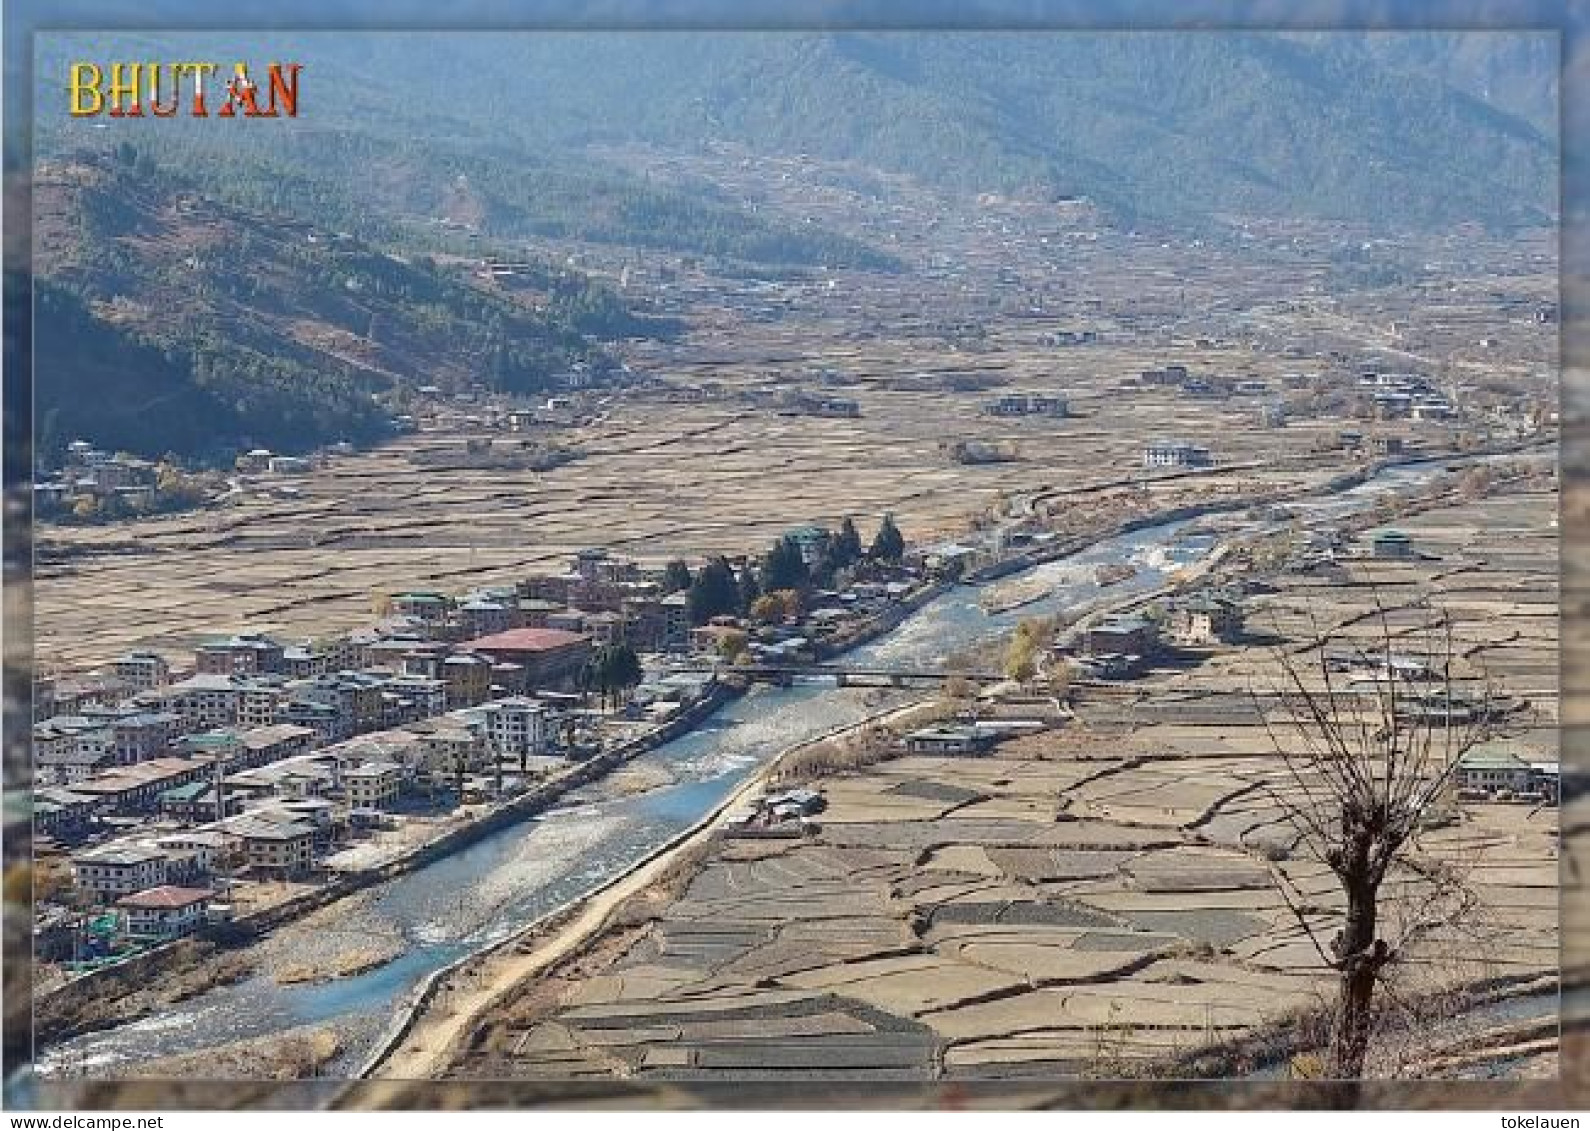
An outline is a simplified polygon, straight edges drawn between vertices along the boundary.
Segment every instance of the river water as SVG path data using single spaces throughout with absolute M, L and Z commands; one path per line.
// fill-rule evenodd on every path
M 635 766 L 658 769 L 670 784 L 625 796 L 601 781 L 571 795 L 558 807 L 493 834 L 474 846 L 375 888 L 350 911 L 342 931 L 403 938 L 402 955 L 364 974 L 318 985 L 278 985 L 265 975 L 211 990 L 152 1018 L 76 1038 L 43 1051 L 36 1065 L 41 1074 L 113 1075 L 150 1058 L 197 1052 L 231 1041 L 265 1036 L 306 1024 L 333 1023 L 343 1033 L 347 1049 L 331 1071 L 349 1073 L 370 1053 L 420 979 L 471 951 L 501 939 L 625 871 L 719 805 L 748 775 L 783 750 L 922 694 L 838 687 L 828 679 L 784 688 L 759 687 L 725 706 L 698 728 L 637 758 Z M 1210 536 L 1181 536 L 1185 521 L 1152 526 L 1102 541 L 1077 554 L 1017 575 L 1024 591 L 1036 577 L 1053 587 L 1041 600 L 992 616 L 979 606 L 980 589 L 957 587 L 929 603 L 885 636 L 848 654 L 842 662 L 856 667 L 933 666 L 957 651 L 1003 636 L 1021 619 L 1086 607 L 1105 594 L 1093 581 L 1096 565 L 1129 562 L 1140 566 L 1136 575 L 1107 589 L 1112 600 L 1162 584 L 1166 572 L 1202 560 L 1215 546 Z M 1313 525 L 1356 511 L 1394 492 L 1423 484 L 1445 465 L 1435 464 L 1388 469 L 1365 484 L 1296 509 Z M 1275 523 L 1244 515 L 1239 524 L 1251 532 Z

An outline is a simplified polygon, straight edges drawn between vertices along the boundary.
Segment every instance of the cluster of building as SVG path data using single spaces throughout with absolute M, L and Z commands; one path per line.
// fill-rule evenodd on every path
M 1073 641 L 1061 647 L 1086 676 L 1104 679 L 1124 678 L 1140 673 L 1168 647 L 1176 646 L 1197 648 L 1240 643 L 1244 632 L 1244 596 L 1238 588 L 1230 586 L 1206 588 L 1178 596 L 1166 603 L 1162 616 L 1151 616 L 1146 613 L 1122 613 L 1107 615 L 1085 627 Z
M 1450 399 L 1436 390 L 1428 378 L 1418 374 L 1402 373 L 1368 372 L 1360 375 L 1357 386 L 1360 395 L 1367 398 L 1374 418 L 1383 420 L 1404 419 L 1445 422 L 1459 415 Z
M 153 501 L 159 489 L 157 466 L 150 461 L 122 453 L 115 453 L 95 448 L 86 441 L 76 440 L 68 444 L 63 463 L 57 474 L 41 478 L 34 486 L 34 500 L 41 514 L 70 506 L 85 496 L 100 502 L 115 498 L 130 507 L 149 505 Z
M 711 671 L 649 669 L 617 718 L 588 710 L 574 687 L 597 646 L 621 639 L 646 652 L 683 652 L 692 642 L 684 594 L 663 595 L 659 576 L 597 551 L 587 551 L 565 572 L 455 597 L 427 590 L 393 594 L 375 625 L 329 640 L 292 645 L 255 631 L 203 640 L 180 671 L 166 655 L 141 648 L 84 677 L 40 680 L 35 690 L 35 825 L 45 848 L 70 849 L 76 901 L 121 917 L 124 938 L 146 939 L 194 930 L 237 879 L 310 877 L 326 856 L 364 829 L 391 823 L 393 815 L 461 786 L 464 801 L 510 795 L 557 761 L 594 754 L 621 724 L 665 721 L 712 691 Z
M 335 638 L 292 644 L 255 631 L 203 639 L 180 671 L 167 656 L 147 648 L 127 652 L 102 672 L 41 682 L 35 688 L 36 827 L 45 849 L 70 850 L 76 903 L 119 918 L 118 938 L 144 940 L 188 932 L 231 909 L 228 892 L 239 880 L 315 878 L 328 857 L 370 829 L 387 826 L 444 798 L 463 803 L 511 795 L 527 787 L 533 775 L 637 732 L 627 727 L 665 722 L 713 692 L 713 666 L 662 659 L 695 650 L 721 656 L 723 637 L 733 632 L 754 660 L 808 658 L 817 645 L 899 601 L 919 582 L 915 566 L 880 567 L 878 578 L 847 578 L 841 587 L 804 594 L 802 609 L 785 623 L 757 625 L 733 616 L 692 628 L 686 592 L 664 592 L 664 572 L 591 549 L 577 554 L 566 571 L 455 595 L 415 589 L 381 597 L 375 624 Z M 598 647 L 619 643 L 656 657 L 618 715 L 588 709 L 577 687 Z M 820 559 L 832 533 L 816 525 L 788 532 L 805 557 Z

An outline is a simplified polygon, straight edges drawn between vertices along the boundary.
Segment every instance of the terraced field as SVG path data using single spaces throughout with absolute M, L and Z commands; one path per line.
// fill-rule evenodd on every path
M 551 972 L 496 1009 L 454 1068 L 456 1075 L 729 1077 L 801 1074 L 883 1078 L 1096 1075 L 1157 1071 L 1191 1052 L 1287 1026 L 1327 1002 L 1333 982 L 1298 914 L 1328 940 L 1342 906 L 1334 877 L 1303 848 L 1275 798 L 1293 786 L 1264 729 L 1255 723 L 1246 685 L 1269 651 L 1232 646 L 1140 684 L 1141 698 L 1082 698 L 1073 724 L 1008 743 L 989 759 L 907 756 L 820 782 L 829 802 L 819 835 L 797 842 L 722 841 L 679 896 L 592 960 Z M 1357 623 L 1375 592 L 1386 605 L 1423 595 L 1450 610 L 1467 662 L 1485 669 L 1503 693 L 1528 698 L 1534 711 L 1513 739 L 1546 755 L 1555 707 L 1555 494 L 1532 492 L 1446 506 L 1402 522 L 1426 556 L 1409 564 L 1359 563 L 1331 590 L 1291 574 L 1253 604 L 1272 631 L 1302 630 L 1304 610 L 1321 624 Z M 1460 869 L 1476 910 L 1420 943 L 1400 973 L 1396 992 L 1410 1000 L 1494 980 L 1523 986 L 1557 971 L 1558 810 L 1546 806 L 1464 802 L 1455 823 L 1421 834 L 1423 852 Z M 1429 890 L 1421 877 L 1402 871 L 1388 881 L 1388 932 Z M 1468 1044 L 1490 1039 L 1477 1020 Z

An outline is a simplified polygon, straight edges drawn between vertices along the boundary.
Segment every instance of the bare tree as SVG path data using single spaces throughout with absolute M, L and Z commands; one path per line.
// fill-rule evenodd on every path
M 1358 670 L 1356 679 L 1343 675 L 1329 645 L 1334 641 L 1316 626 L 1305 648 L 1278 656 L 1281 684 L 1258 702 L 1258 713 L 1286 771 L 1283 789 L 1270 789 L 1273 800 L 1299 831 L 1300 846 L 1329 869 L 1341 888 L 1345 904 L 1339 928 L 1327 945 L 1318 937 L 1320 914 L 1282 884 L 1282 894 L 1326 966 L 1338 974 L 1326 1074 L 1339 1080 L 1362 1077 L 1376 1018 L 1375 988 L 1418 941 L 1461 923 L 1473 911 L 1473 898 L 1450 863 L 1431 859 L 1418 849 L 1419 831 L 1450 790 L 1460 757 L 1488 735 L 1496 704 L 1483 681 L 1461 681 L 1454 669 L 1455 652 L 1449 618 L 1421 603 L 1390 611 L 1377 600 L 1373 615 L 1379 629 L 1370 647 L 1346 648 Z M 1411 612 L 1414 621 L 1399 628 L 1392 621 Z M 1396 928 L 1391 942 L 1381 935 L 1388 924 Z

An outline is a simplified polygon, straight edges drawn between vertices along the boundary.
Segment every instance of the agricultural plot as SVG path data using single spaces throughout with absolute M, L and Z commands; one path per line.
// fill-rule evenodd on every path
M 1128 700 L 1083 701 L 1070 728 L 1011 741 L 989 758 L 905 756 L 821 782 L 829 802 L 819 835 L 794 843 L 723 842 L 678 897 L 644 922 L 597 977 L 546 982 L 497 1009 L 455 1072 L 518 1076 L 596 1074 L 715 1078 L 785 1072 L 864 1077 L 1091 1075 L 1160 1071 L 1181 1056 L 1290 1025 L 1329 1001 L 1334 980 L 1304 924 L 1327 941 L 1343 906 L 1335 878 L 1306 848 L 1277 801 L 1291 780 L 1251 713 L 1208 711 L 1211 699 L 1248 696 L 1242 673 L 1260 662 L 1251 648 L 1228 647 L 1141 689 L 1163 708 L 1138 721 Z M 1324 624 L 1351 624 L 1369 592 L 1424 596 L 1448 609 L 1475 663 L 1492 664 L 1499 690 L 1528 696 L 1552 716 L 1557 684 L 1543 657 L 1555 649 L 1552 515 L 1554 495 L 1507 495 L 1435 508 L 1405 523 L 1429 555 L 1396 570 L 1365 564 L 1361 584 L 1306 593 Z M 1399 973 L 1398 993 L 1417 998 L 1486 983 L 1527 984 L 1557 971 L 1558 810 L 1540 805 L 1464 801 L 1452 822 L 1421 833 L 1421 848 L 1457 873 L 1475 901 L 1471 913 L 1423 938 Z M 1397 872 L 1388 883 L 1387 931 L 1429 892 L 1420 875 Z M 1282 579 L 1259 600 L 1291 626 L 1302 594 Z M 1493 528 L 1513 532 L 1496 542 L 1478 535 Z

